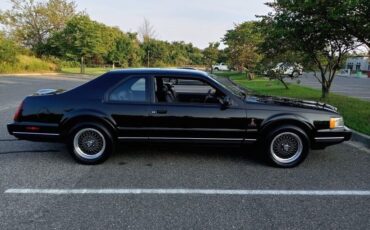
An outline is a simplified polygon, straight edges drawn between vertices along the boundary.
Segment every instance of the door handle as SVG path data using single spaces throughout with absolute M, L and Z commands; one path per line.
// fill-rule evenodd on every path
M 154 110 L 153 109 L 152 114 L 167 114 L 167 110 Z

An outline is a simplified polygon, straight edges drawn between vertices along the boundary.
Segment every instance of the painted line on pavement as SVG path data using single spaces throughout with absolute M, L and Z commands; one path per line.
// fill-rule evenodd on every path
M 0 106 L 0 111 L 3 111 L 11 109 L 16 108 L 19 106 L 17 105 L 10 105 L 6 106 Z
M 132 189 L 8 189 L 3 193 L 10 194 L 41 194 L 60 195 L 83 194 L 113 195 L 117 194 L 119 195 L 142 194 L 165 195 L 237 195 L 252 196 L 256 195 L 285 196 L 370 196 L 370 190 L 234 190 L 212 189 L 148 189 L 134 188 Z

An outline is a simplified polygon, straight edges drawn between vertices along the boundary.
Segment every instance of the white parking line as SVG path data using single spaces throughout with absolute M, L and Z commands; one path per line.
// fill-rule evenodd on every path
M 181 195 L 187 194 L 192 195 L 242 195 L 246 196 L 257 195 L 288 196 L 370 196 L 370 190 L 234 190 L 212 189 L 143 189 L 137 188 L 135 189 L 8 189 L 3 193 L 10 194 L 49 194 L 53 195 L 74 194 L 99 194 L 103 195 L 110 194 L 143 194 L 166 195 L 166 194 Z
M 10 109 L 18 107 L 18 105 L 8 105 L 6 106 L 0 106 L 0 111 L 4 111 Z

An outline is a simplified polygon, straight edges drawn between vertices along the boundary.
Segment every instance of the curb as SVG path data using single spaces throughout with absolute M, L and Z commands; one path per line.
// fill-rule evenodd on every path
M 90 75 L 76 74 L 55 73 L 45 74 L 37 74 L 31 73 L 33 74 L 0 74 L 0 78 L 3 77 L 7 77 L 12 78 L 10 77 L 28 78 L 47 79 L 61 80 L 65 79 L 78 80 L 91 80 L 99 76 Z
M 367 148 L 369 148 L 370 150 L 370 136 L 360 133 L 356 131 L 352 130 L 352 137 L 351 141 L 360 143 Z

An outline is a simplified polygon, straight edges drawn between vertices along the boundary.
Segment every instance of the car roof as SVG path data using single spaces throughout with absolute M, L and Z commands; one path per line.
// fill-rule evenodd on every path
M 109 73 L 115 73 L 129 75 L 145 74 L 162 75 L 189 75 L 193 75 L 205 77 L 208 77 L 208 73 L 207 73 L 203 71 L 193 69 L 183 68 L 175 69 L 177 68 L 128 68 L 126 69 L 118 69 L 109 71 Z

